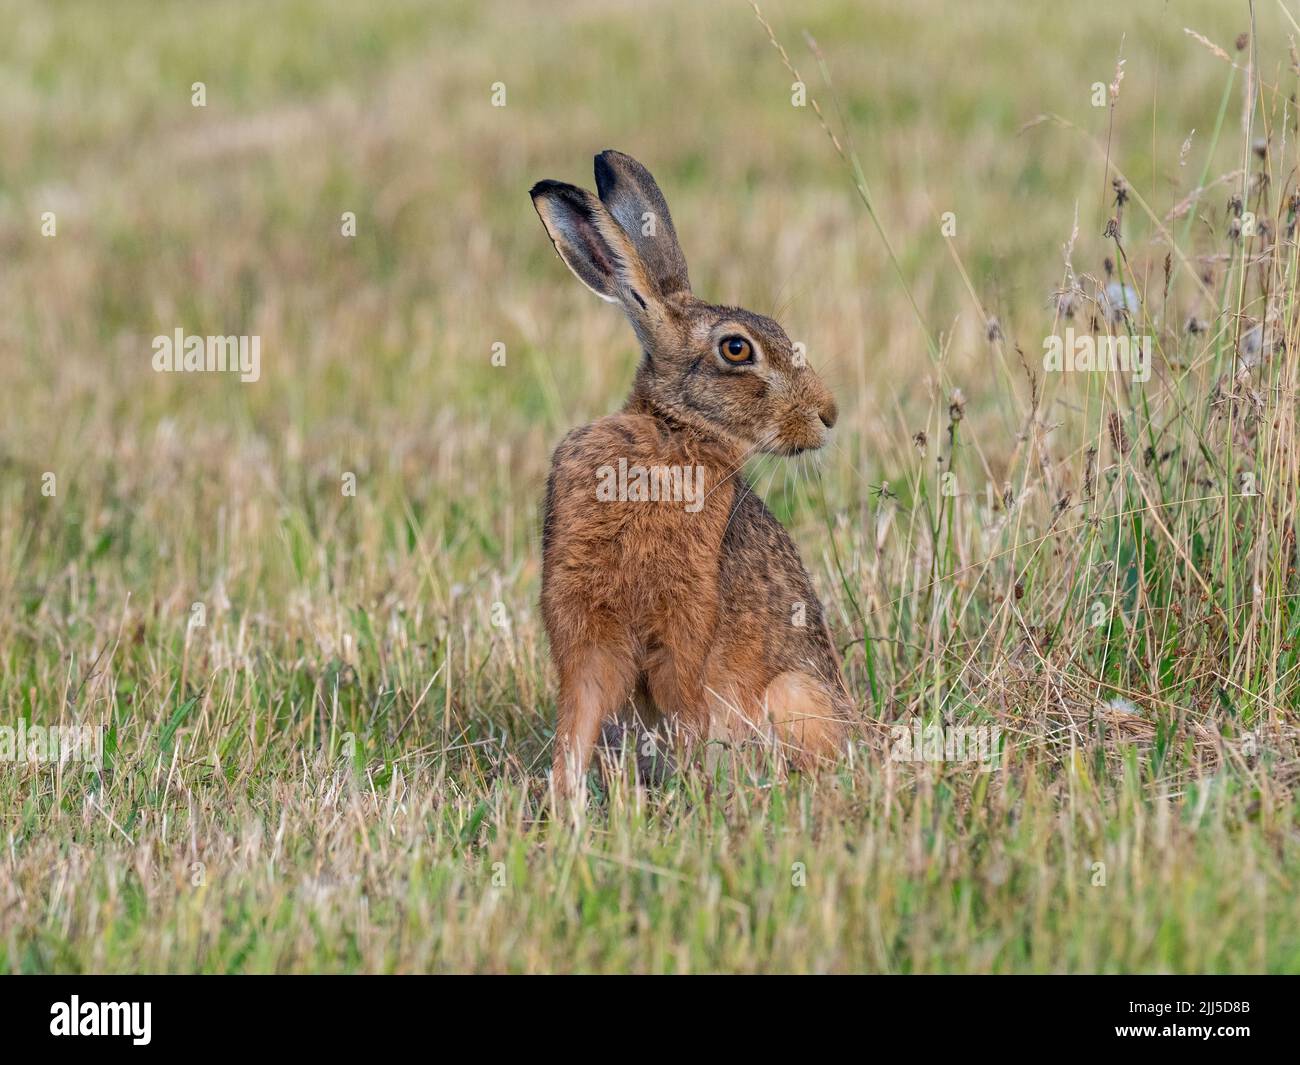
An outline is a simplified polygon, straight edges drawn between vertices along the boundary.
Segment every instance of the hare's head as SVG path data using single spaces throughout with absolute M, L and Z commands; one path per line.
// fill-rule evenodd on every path
M 546 179 L 531 188 L 532 200 L 561 258 L 585 285 L 607 301 L 621 304 L 645 352 L 634 385 L 639 398 L 660 414 L 741 447 L 791 455 L 823 445 L 837 417 L 834 398 L 775 320 L 749 311 L 706 303 L 691 294 L 686 264 L 665 199 L 650 173 L 633 158 L 610 149 L 595 157 L 597 195 L 575 186 Z

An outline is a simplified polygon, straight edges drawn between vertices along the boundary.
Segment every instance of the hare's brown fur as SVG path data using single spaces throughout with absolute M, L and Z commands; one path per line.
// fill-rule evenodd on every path
M 707 737 L 772 740 L 800 767 L 835 756 L 845 743 L 851 710 L 837 654 L 813 585 L 788 534 L 745 480 L 740 467 L 755 449 L 791 453 L 820 446 L 835 418 L 834 401 L 775 322 L 747 311 L 711 305 L 692 297 L 667 206 L 648 172 L 626 156 L 607 151 L 596 159 L 601 198 L 551 181 L 533 188 L 534 201 L 562 257 L 597 294 L 622 303 L 645 348 L 632 393 L 622 411 L 570 432 L 556 449 L 545 496 L 542 610 L 559 676 L 555 780 L 562 793 L 571 790 L 585 771 L 601 728 L 633 705 L 642 726 L 666 729 L 686 742 Z M 598 472 L 621 464 L 629 468 L 697 471 L 702 479 L 689 506 L 678 500 L 597 499 Z M 717 347 L 743 337 L 753 360 L 734 367 Z M 635 224 L 645 210 L 657 215 L 659 232 L 649 241 Z

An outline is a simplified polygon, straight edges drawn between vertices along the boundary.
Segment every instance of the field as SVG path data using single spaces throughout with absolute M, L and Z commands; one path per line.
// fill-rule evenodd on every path
M 448 2 L 0 3 L 0 573 L 0 972 L 1300 972 L 1300 609 L 1295 516 L 1300 485 L 1296 6 L 1293 0 L 962 4 L 937 0 L 747 4 Z M 727 751 L 651 790 L 612 772 L 578 812 L 555 808 L 548 784 L 556 689 L 539 613 L 539 507 L 551 450 L 568 429 L 618 408 L 636 369 L 637 343 L 620 314 L 575 284 L 547 241 L 526 192 L 541 177 L 592 186 L 591 156 L 611 146 L 638 156 L 665 188 L 699 295 L 777 315 L 834 389 L 842 412 L 833 445 L 811 459 L 757 459 L 748 476 L 797 541 L 827 608 L 862 721 L 850 759 L 804 776 Z M 259 374 L 154 372 L 155 336 L 258 335 Z M 1044 343 L 1064 333 L 1151 341 L 1150 374 L 1051 371 Z M 103 745 L 97 759 L 23 757 L 14 737 L 52 725 L 86 727 Z M 904 737 L 967 728 L 989 741 L 986 759 L 900 758 Z

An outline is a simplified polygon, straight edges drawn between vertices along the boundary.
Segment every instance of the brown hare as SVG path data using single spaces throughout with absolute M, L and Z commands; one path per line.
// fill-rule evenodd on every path
M 621 411 L 568 433 L 554 453 L 544 510 L 542 611 L 560 682 L 553 778 L 558 795 L 568 796 L 582 785 L 601 728 L 631 713 L 646 728 L 663 729 L 683 744 L 710 738 L 771 741 L 798 768 L 834 757 L 846 744 L 852 708 L 820 602 L 792 540 L 743 477 L 742 464 L 755 451 L 791 455 L 822 446 L 837 418 L 835 400 L 775 320 L 745 310 L 706 303 L 691 294 L 686 264 L 665 199 L 648 170 L 629 156 L 610 150 L 595 157 L 597 193 L 548 179 L 531 188 L 532 201 L 560 257 L 590 290 L 623 308 L 643 349 L 631 393 Z

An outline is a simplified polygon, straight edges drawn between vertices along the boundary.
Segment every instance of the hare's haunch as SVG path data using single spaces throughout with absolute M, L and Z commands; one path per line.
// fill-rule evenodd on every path
M 542 612 L 559 676 L 558 723 L 553 769 L 557 790 L 568 795 L 583 778 L 601 728 L 628 719 L 686 742 L 712 737 L 771 741 L 799 767 L 834 757 L 845 745 L 852 709 L 820 602 L 792 540 L 743 477 L 744 460 L 757 451 L 791 455 L 823 446 L 837 417 L 834 399 L 776 321 L 748 311 L 706 303 L 692 295 L 685 261 L 664 196 L 646 168 L 624 153 L 604 151 L 594 160 L 598 195 L 563 182 L 541 181 L 530 190 L 534 204 L 562 260 L 585 285 L 626 313 L 644 352 L 623 411 L 569 432 L 555 451 L 546 494 L 543 539 Z

